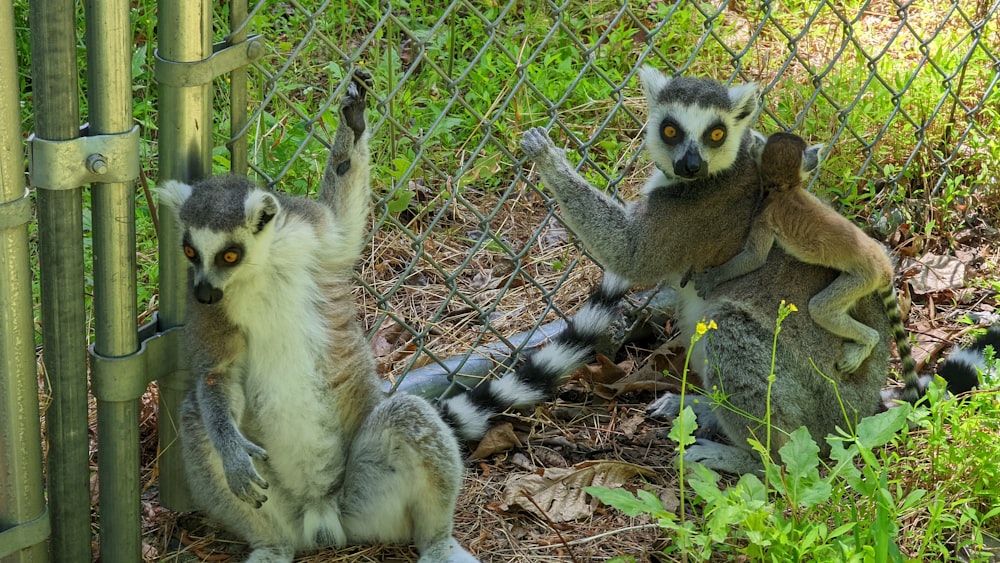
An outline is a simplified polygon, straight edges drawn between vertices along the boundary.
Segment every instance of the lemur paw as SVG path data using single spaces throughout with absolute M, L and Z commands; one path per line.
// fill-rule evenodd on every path
M 223 467 L 228 485 L 235 496 L 259 509 L 268 498 L 258 489 L 267 489 L 269 484 L 257 471 L 253 463 L 254 459 L 265 463 L 268 458 L 266 451 L 262 448 L 240 436 L 240 440 L 227 455 L 223 455 Z
M 555 146 L 543 128 L 535 127 L 526 132 L 522 138 L 521 145 L 528 158 L 535 160 L 544 155 L 549 151 L 555 148 Z
M 345 122 L 355 134 L 355 140 L 359 139 L 364 132 L 366 127 L 364 114 L 366 105 L 367 92 L 373 88 L 373 80 L 370 73 L 366 70 L 358 68 L 354 70 L 352 78 L 341 104 L 341 114 Z
M 714 281 L 714 276 L 710 274 L 710 270 L 704 270 L 706 271 L 692 273 L 688 276 L 688 280 L 693 283 L 699 297 L 703 299 L 707 298 L 717 285 Z

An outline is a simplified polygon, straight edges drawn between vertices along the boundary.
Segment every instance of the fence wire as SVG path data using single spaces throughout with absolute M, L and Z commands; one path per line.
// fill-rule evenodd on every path
M 375 77 L 375 105 L 370 113 L 375 204 L 368 257 L 358 273 L 362 314 L 381 369 L 395 382 L 411 370 L 539 326 L 575 310 L 601 273 L 576 243 L 545 191 L 539 190 L 517 146 L 521 135 L 532 126 L 546 126 L 588 179 L 627 200 L 634 197 L 651 169 L 640 142 L 645 109 L 635 71 L 645 63 L 672 73 L 709 76 L 725 82 L 758 82 L 765 100 L 756 128 L 766 133 L 787 129 L 832 148 L 812 189 L 830 196 L 843 211 L 884 234 L 902 221 L 926 225 L 930 206 L 952 211 L 945 221 L 960 221 L 963 198 L 995 190 L 1000 159 L 998 143 L 1000 48 L 996 1 L 965 0 L 948 4 L 886 1 L 588 2 L 487 1 L 347 3 L 294 1 L 257 2 L 243 28 L 267 38 L 269 53 L 251 68 L 248 124 L 232 135 L 248 140 L 251 173 L 275 188 L 303 194 L 317 186 L 336 119 L 335 106 L 351 68 L 365 66 Z M 229 155 L 217 149 L 216 168 L 229 169 Z M 233 142 L 223 122 L 217 146 Z M 221 7 L 218 29 L 227 29 L 226 6 Z

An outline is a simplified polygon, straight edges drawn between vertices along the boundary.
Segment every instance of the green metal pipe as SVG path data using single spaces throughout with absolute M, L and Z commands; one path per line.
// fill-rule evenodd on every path
M 159 138 L 159 181 L 173 179 L 190 182 L 211 175 L 212 135 L 212 99 L 211 84 L 184 87 L 168 85 L 160 85 Z M 178 440 L 179 407 L 190 378 L 189 372 L 180 371 L 158 380 L 159 393 L 158 428 L 160 444 L 159 475 L 159 489 L 161 504 L 173 510 L 191 510 L 193 506 L 183 473 L 183 465 Z M 168 61 L 193 62 L 208 58 L 212 52 L 212 25 L 211 4 L 206 0 L 158 0 L 159 57 Z M 179 249 L 180 234 L 176 222 L 166 213 L 160 213 L 159 220 L 160 305 L 159 310 L 160 329 L 165 330 L 184 323 L 186 305 L 186 264 Z
M 117 357 L 130 355 L 138 350 L 136 290 L 135 223 L 135 192 L 133 182 L 93 184 L 91 194 L 93 227 L 95 332 L 94 351 L 102 356 Z M 100 497 L 100 541 L 102 560 L 108 563 L 141 561 L 139 396 L 123 401 L 107 401 L 98 395 L 98 469 Z M 86 2 L 89 116 L 91 134 L 127 134 L 133 127 L 131 83 L 131 41 L 129 3 L 125 0 L 93 0 Z M 146 378 L 144 373 L 126 374 L 138 380 Z
M 82 206 L 81 188 L 54 190 L 37 185 L 37 197 L 42 329 L 45 368 L 51 387 L 51 402 L 45 413 L 48 440 L 47 473 L 49 507 L 52 524 L 51 556 L 54 561 L 90 561 L 90 506 L 86 340 Z M 32 86 L 36 136 L 50 140 L 69 140 L 79 136 L 78 80 L 75 9 L 74 0 L 31 0 L 29 10 Z
M 30 201 L 25 190 L 23 142 L 19 125 L 19 94 L 14 37 L 13 4 L 4 1 L 0 6 L 0 42 L 0 171 L 0 300 L 0 381 L 0 462 L 0 532 L 42 516 L 45 507 L 42 470 L 41 433 L 38 405 L 38 392 L 34 352 L 34 334 L 27 223 L 31 215 Z M 47 544 L 42 542 L 0 558 L 5 563 L 39 563 L 47 560 Z
M 232 72 L 230 76 L 230 142 L 226 144 L 230 153 L 230 171 L 236 174 L 245 175 L 248 169 L 248 141 L 246 135 L 234 138 L 247 122 L 248 81 L 246 67 L 240 67 Z M 230 0 L 230 29 L 234 30 L 229 37 L 230 44 L 236 44 L 246 40 L 248 35 L 247 28 L 247 0 Z

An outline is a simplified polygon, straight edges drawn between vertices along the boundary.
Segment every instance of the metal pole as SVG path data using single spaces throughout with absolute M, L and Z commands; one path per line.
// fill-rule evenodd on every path
M 51 555 L 54 561 L 87 561 L 91 560 L 88 419 L 82 206 L 81 188 L 53 190 L 39 184 L 37 188 L 38 228 L 44 362 L 51 388 L 52 401 L 46 412 L 46 432 L 49 439 L 47 462 L 48 497 L 52 524 Z M 30 46 L 32 54 L 32 87 L 35 115 L 35 132 L 41 139 L 68 140 L 79 136 L 78 80 L 75 9 L 73 0 L 32 0 L 30 4 Z
M 117 357 L 131 355 L 138 350 L 136 287 L 135 227 L 135 190 L 132 182 L 93 184 L 91 194 L 93 223 L 95 334 L 94 351 L 103 356 Z M 100 497 L 100 541 L 102 561 L 127 563 L 141 560 L 139 409 L 139 396 L 131 400 L 107 401 L 98 395 L 98 469 Z M 88 0 L 86 6 L 90 133 L 96 135 L 127 133 L 133 128 L 131 82 L 131 41 L 129 3 L 125 0 Z M 132 373 L 132 378 L 143 379 L 146 374 Z
M 175 179 L 189 182 L 211 175 L 212 111 L 211 84 L 193 86 L 161 85 L 159 118 L 160 180 Z M 189 373 L 180 371 L 158 380 L 159 394 L 158 427 L 161 453 L 159 462 L 160 476 L 159 489 L 161 504 L 173 510 L 191 510 L 193 506 L 183 475 L 183 463 L 177 438 L 180 402 L 188 385 Z M 193 62 L 205 59 L 212 54 L 212 26 L 211 5 L 205 0 L 159 0 L 159 40 L 158 55 L 164 59 L 177 62 Z M 179 250 L 180 235 L 177 223 L 167 214 L 162 212 L 159 216 L 160 305 L 159 310 L 160 329 L 165 330 L 182 324 L 185 318 L 186 296 L 186 265 Z
M 235 135 L 241 130 L 247 122 L 247 104 L 248 96 L 247 87 L 248 81 L 246 67 L 241 67 L 230 73 L 230 141 L 227 145 L 230 153 L 230 171 L 236 174 L 245 175 L 248 169 L 248 140 L 245 134 L 236 139 Z M 234 30 L 229 39 L 230 44 L 236 44 L 246 40 L 248 36 L 247 27 L 247 0 L 230 0 L 230 29 Z
M 37 377 L 34 357 L 34 334 L 27 223 L 31 217 L 31 204 L 25 188 L 23 141 L 19 125 L 19 95 L 14 37 L 13 3 L 3 2 L 0 6 L 0 42 L 0 175 L 0 282 L 0 371 L 0 504 L 0 532 L 42 516 L 45 507 L 42 473 L 41 431 L 39 422 Z M 4 563 L 30 563 L 47 561 L 47 546 L 43 541 L 3 558 Z

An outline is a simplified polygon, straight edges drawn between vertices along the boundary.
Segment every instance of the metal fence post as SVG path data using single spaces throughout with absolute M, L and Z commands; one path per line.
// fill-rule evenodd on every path
M 212 136 L 212 100 L 211 83 L 190 85 L 168 84 L 160 82 L 159 133 L 159 179 L 196 180 L 211 174 Z M 179 63 L 202 61 L 212 54 L 212 16 L 209 3 L 203 0 L 159 0 L 158 62 Z M 177 436 L 179 406 L 189 377 L 186 371 L 178 371 L 159 380 L 159 403 L 158 428 L 161 453 L 159 461 L 160 474 L 159 491 L 162 504 L 173 510 L 190 510 L 192 505 L 183 474 L 183 466 Z M 186 298 L 186 265 L 175 242 L 179 239 L 178 226 L 168 213 L 159 215 L 159 233 L 160 293 L 159 318 L 161 330 L 182 325 L 185 316 Z
M 47 561 L 46 538 L 49 524 L 45 510 L 42 471 L 41 433 L 38 407 L 36 369 L 34 359 L 34 335 L 27 224 L 32 218 L 31 200 L 25 187 L 23 142 L 19 125 L 19 94 L 15 47 L 13 5 L 5 1 L 0 8 L 0 57 L 0 195 L 0 301 L 3 305 L 0 309 L 0 558 L 6 563 L 34 563 Z M 40 519 L 41 541 L 29 535 L 26 524 Z
M 141 561 L 139 400 L 146 385 L 145 373 L 136 373 L 136 362 L 117 364 L 118 374 L 108 378 L 109 371 L 96 370 L 92 361 L 94 395 L 98 400 L 98 467 L 100 498 L 100 545 L 103 562 L 128 562 Z M 136 290 L 135 217 L 134 182 L 115 181 L 111 183 L 94 183 L 91 190 L 94 258 L 95 355 L 118 358 L 131 355 L 138 350 Z M 129 4 L 124 0 L 102 0 L 86 2 L 88 75 L 89 133 L 93 135 L 127 135 L 133 128 L 131 80 L 131 42 Z M 105 392 L 106 379 L 110 379 L 114 388 Z
M 230 154 L 230 171 L 236 174 L 246 175 L 248 167 L 248 140 L 246 134 L 239 135 L 247 122 L 248 79 L 246 67 L 241 67 L 233 71 L 230 75 L 229 89 L 230 93 L 230 140 L 227 144 Z M 228 39 L 230 43 L 236 43 L 247 40 L 248 35 L 247 26 L 249 25 L 247 5 L 247 0 L 230 0 L 230 27 L 232 31 Z
M 46 412 L 46 431 L 49 441 L 47 464 L 48 495 L 52 527 L 51 556 L 54 561 L 90 561 L 91 555 L 88 414 L 82 208 L 82 190 L 78 187 L 40 185 L 34 182 L 37 196 L 42 328 L 45 367 L 51 386 L 52 401 Z M 36 136 L 57 142 L 79 137 L 80 114 L 79 110 L 75 4 L 72 0 L 32 0 L 30 4 L 30 44 L 32 55 L 32 84 Z

